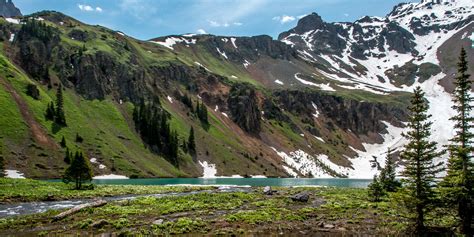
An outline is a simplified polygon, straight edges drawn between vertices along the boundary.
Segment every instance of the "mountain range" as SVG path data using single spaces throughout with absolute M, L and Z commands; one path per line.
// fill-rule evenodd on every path
M 142 41 L 105 27 L 88 25 L 59 12 L 47 11 L 26 16 L 5 14 L 1 1 L 0 36 L 0 96 L 2 103 L 0 122 L 0 149 L 8 170 L 35 178 L 58 178 L 67 164 L 63 161 L 65 149 L 82 151 L 89 157 L 96 175 L 116 174 L 134 177 L 211 177 L 219 176 L 328 177 L 371 178 L 384 162 L 387 149 L 392 147 L 398 153 L 405 143 L 402 133 L 409 115 L 407 108 L 413 88 L 418 85 L 423 88 L 429 101 L 433 124 L 433 140 L 444 146 L 453 134 L 451 99 L 457 59 L 462 46 L 468 51 L 470 73 L 474 75 L 474 6 L 471 0 L 425 0 L 419 3 L 401 3 L 384 17 L 364 17 L 354 22 L 327 23 L 315 12 L 300 19 L 296 27 L 280 34 L 277 40 L 269 36 L 235 37 L 191 34 L 166 36 Z M 178 149 L 177 163 L 173 163 L 150 145 L 138 128 L 133 111 L 142 104 L 152 103 L 167 115 L 171 130 L 175 131 L 181 144 L 186 142 L 192 126 L 195 133 L 196 153 L 190 154 L 184 145 Z M 58 85 L 64 85 L 64 109 L 68 123 L 65 128 L 45 118 L 45 112 L 50 103 L 55 101 Z M 208 124 L 204 124 L 194 109 L 199 104 L 207 108 Z M 37 87 L 35 96 L 26 88 Z

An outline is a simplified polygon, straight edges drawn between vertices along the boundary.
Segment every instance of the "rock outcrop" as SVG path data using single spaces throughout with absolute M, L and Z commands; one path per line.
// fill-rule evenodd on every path
M 259 108 L 258 103 L 257 97 L 255 89 L 251 86 L 247 84 L 236 84 L 231 89 L 228 101 L 228 107 L 231 112 L 232 120 L 237 124 L 244 130 L 247 132 L 255 135 L 259 133 L 261 129 L 260 120 L 261 122 L 261 113 Z
M 11 0 L 5 1 L 7 0 L 0 0 L 0 16 L 2 16 L 6 18 L 17 17 L 22 16 L 22 15 L 21 11 L 17 8 Z

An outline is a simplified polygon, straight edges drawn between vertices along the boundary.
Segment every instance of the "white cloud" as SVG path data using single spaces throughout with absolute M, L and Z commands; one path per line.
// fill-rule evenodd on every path
M 97 11 L 95 12 L 103 12 L 103 9 L 100 7 L 95 7 L 95 8 L 89 5 L 78 4 L 78 8 L 82 11 L 91 12 Z
M 349 17 L 349 14 L 346 13 L 342 15 L 346 16 L 344 17 Z
M 212 27 L 225 27 L 225 28 L 229 27 L 233 25 L 235 26 L 239 26 L 244 25 L 240 22 L 234 22 L 231 24 L 227 22 L 220 22 L 212 20 L 208 20 L 209 25 Z
M 79 4 L 78 6 L 81 11 L 94 11 L 94 10 L 91 6 L 87 5 L 85 5 Z
M 276 16 L 271 19 L 277 21 L 278 21 L 282 24 L 283 24 L 294 21 L 296 18 L 293 16 L 284 15 L 280 16 Z
M 207 32 L 203 29 L 198 29 L 196 32 L 199 34 L 207 34 Z

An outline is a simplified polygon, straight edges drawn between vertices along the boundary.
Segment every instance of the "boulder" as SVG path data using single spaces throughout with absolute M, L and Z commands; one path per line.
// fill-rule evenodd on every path
M 267 187 L 264 187 L 263 193 L 266 195 L 272 195 L 276 193 L 277 192 L 276 190 L 272 190 L 270 186 L 265 186 Z
M 304 202 L 308 202 L 310 195 L 310 193 L 308 192 L 303 192 L 296 194 L 291 197 L 292 200 L 295 201 Z
M 160 219 L 156 220 L 152 223 L 155 225 L 160 225 L 164 223 L 164 220 L 163 219 Z

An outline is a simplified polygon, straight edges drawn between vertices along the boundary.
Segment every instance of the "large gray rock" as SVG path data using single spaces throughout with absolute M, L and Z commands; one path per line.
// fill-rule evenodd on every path
M 306 192 L 302 192 L 294 195 L 290 198 L 294 201 L 305 202 L 308 202 L 310 195 L 310 193 L 305 191 Z
M 276 190 L 272 190 L 270 186 L 265 186 L 267 187 L 264 187 L 263 193 L 266 195 L 272 195 L 276 193 L 277 192 Z

